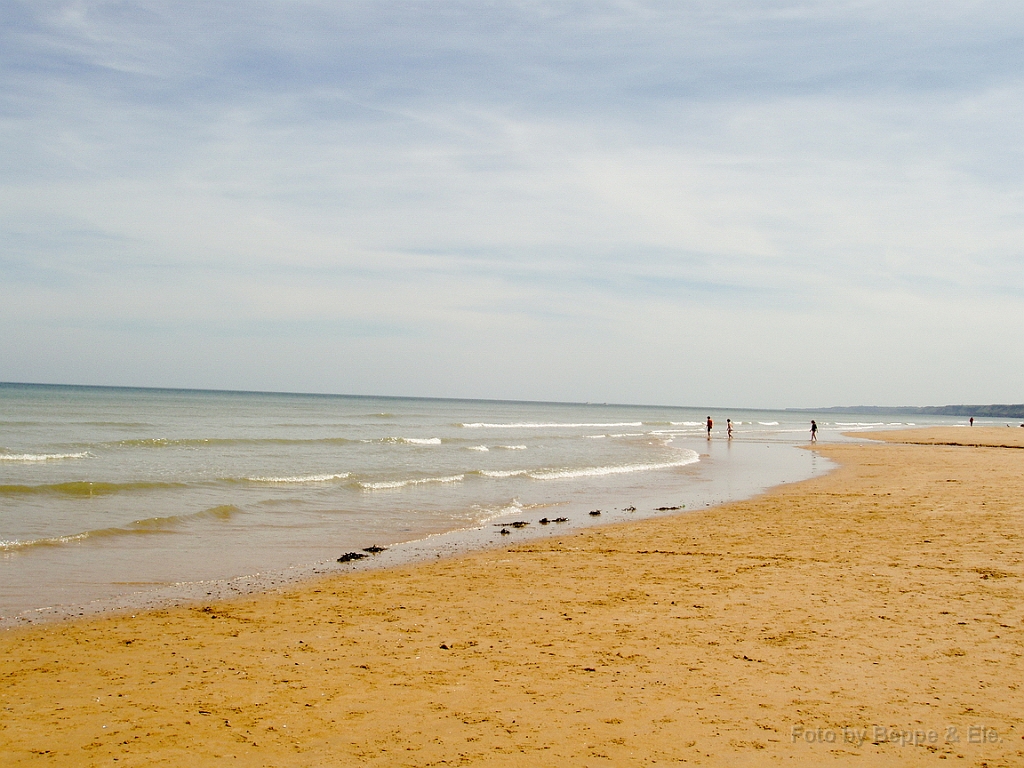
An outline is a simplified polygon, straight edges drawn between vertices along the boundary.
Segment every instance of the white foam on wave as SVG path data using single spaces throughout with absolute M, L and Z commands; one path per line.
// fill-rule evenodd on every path
M 479 474 L 486 477 L 502 479 L 512 477 L 529 475 L 530 470 L 480 470 Z
M 461 475 L 457 475 L 444 477 L 422 478 L 395 481 L 367 482 L 360 482 L 359 485 L 363 490 L 388 490 L 411 486 L 435 483 L 454 483 L 463 481 L 465 476 Z
M 527 450 L 527 445 L 502 445 L 495 447 L 504 450 Z
M 77 453 L 51 454 L 0 454 L 0 461 L 29 463 L 36 462 L 56 461 L 61 460 L 91 458 L 90 452 L 79 452 Z
M 481 514 L 481 519 L 478 521 L 482 524 L 501 517 L 514 514 L 518 514 L 526 509 L 518 499 L 513 499 L 508 505 L 497 507 L 490 507 L 474 506 Z
M 764 426 L 779 426 L 779 422 L 777 421 L 765 422 L 760 422 L 759 420 L 758 424 Z
M 483 452 L 488 452 L 489 448 L 484 445 L 480 445 L 476 446 L 472 446 L 468 447 L 468 450 Z
M 366 443 L 400 444 L 404 445 L 441 445 L 441 438 L 418 438 L 396 437 L 386 437 L 377 439 L 363 439 L 359 442 Z
M 675 468 L 699 462 L 699 455 L 695 451 L 687 450 L 684 458 L 670 462 L 618 465 L 572 469 L 567 469 L 532 471 L 527 473 L 529 477 L 539 480 L 546 480 L 569 479 L 583 477 L 591 477 Z
M 344 479 L 349 477 L 351 473 L 338 473 L 340 474 L 281 477 L 267 477 L 263 476 L 251 477 L 245 479 L 251 482 L 273 484 L 290 484 L 321 483 Z
M 702 425 L 698 422 L 692 421 L 674 422 L 670 421 L 669 424 L 673 426 L 699 426 Z
M 459 424 L 462 428 L 481 429 L 533 429 L 556 428 L 588 428 L 642 426 L 642 422 L 598 423 L 543 423 L 524 422 L 520 423 L 467 423 Z
M 871 427 L 884 426 L 884 422 L 834 422 L 835 426 L 846 427 Z
M 55 545 L 73 543 L 85 540 L 90 537 L 90 533 L 84 532 L 85 533 L 74 534 L 42 539 L 28 540 L 0 540 L 0 551 L 10 551 L 43 545 Z
M 699 462 L 699 454 L 691 450 L 685 450 L 682 457 L 676 461 L 653 463 L 643 463 L 594 467 L 529 470 L 525 469 L 513 470 L 480 470 L 479 474 L 486 477 L 501 479 L 513 477 L 527 477 L 538 480 L 548 480 L 569 479 L 583 477 L 592 477 L 675 468 Z

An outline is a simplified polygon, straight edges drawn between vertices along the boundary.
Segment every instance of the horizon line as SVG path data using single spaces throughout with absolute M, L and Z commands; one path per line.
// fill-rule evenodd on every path
M 666 405 L 662 404 L 517 399 L 399 395 L 374 395 L 322 392 L 304 392 L 280 390 L 221 389 L 202 387 L 165 387 L 149 386 L 0 381 L 0 387 L 26 387 L 109 390 L 137 390 L 172 393 L 273 395 L 280 396 L 433 401 L 503 403 L 549 405 L 583 405 L 637 408 L 672 408 L 694 410 L 780 411 L 787 412 L 845 411 L 854 412 L 858 409 L 885 410 L 894 412 L 938 408 L 971 408 L 1016 407 L 1024 409 L 1024 404 L 955 404 L 920 406 L 885 406 L 863 405 L 852 406 L 778 407 Z

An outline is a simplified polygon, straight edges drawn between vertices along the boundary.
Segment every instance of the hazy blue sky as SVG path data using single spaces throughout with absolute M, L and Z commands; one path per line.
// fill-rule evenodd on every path
M 0 1 L 0 380 L 405 395 L 755 406 L 1024 402 L 1024 4 L 1018 2 L 787 2 L 727 0 L 655 2 L 134 0 Z

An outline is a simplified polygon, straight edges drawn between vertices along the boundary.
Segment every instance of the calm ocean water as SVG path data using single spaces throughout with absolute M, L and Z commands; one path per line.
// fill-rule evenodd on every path
M 803 479 L 828 468 L 827 462 L 804 450 L 810 414 L 763 411 L 713 411 L 682 408 L 75 387 L 0 384 L 0 615 L 5 623 L 155 590 L 310 566 L 344 568 L 334 562 L 341 553 L 413 541 L 432 541 L 451 531 L 475 531 L 477 545 L 515 539 L 500 534 L 500 523 L 523 519 L 539 532 L 538 518 L 568 517 L 562 529 L 595 523 L 590 511 L 602 508 L 602 521 L 656 514 L 658 507 L 696 507 L 748 495 L 778 483 Z M 839 430 L 879 428 L 886 423 L 847 416 L 818 418 L 822 440 L 837 439 Z M 713 440 L 704 439 L 703 420 L 710 414 L 717 424 Z M 727 416 L 736 423 L 734 440 L 724 439 Z M 956 419 L 917 419 L 917 423 L 957 423 Z

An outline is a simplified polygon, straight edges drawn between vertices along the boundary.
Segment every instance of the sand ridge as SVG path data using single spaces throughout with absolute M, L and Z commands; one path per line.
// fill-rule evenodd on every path
M 13 630 L 3 634 L 0 748 L 8 765 L 208 765 L 234 759 L 238 764 L 285 766 L 370 765 L 741 765 L 898 764 L 1024 765 L 1024 452 L 1009 448 L 878 443 L 822 445 L 816 449 L 842 466 L 829 475 L 711 510 L 606 527 L 433 563 L 327 579 L 256 598 Z

